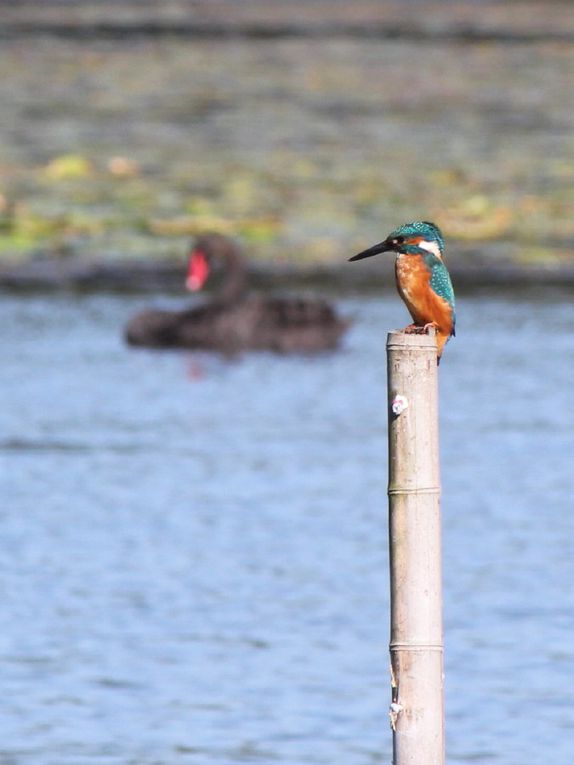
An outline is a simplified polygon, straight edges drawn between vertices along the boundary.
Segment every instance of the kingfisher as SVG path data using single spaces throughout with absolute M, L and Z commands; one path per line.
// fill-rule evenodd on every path
M 401 225 L 389 234 L 385 240 L 351 257 L 350 261 L 360 260 L 385 252 L 396 252 L 395 271 L 397 290 L 408 308 L 414 323 L 405 328 L 405 332 L 417 332 L 432 326 L 436 329 L 437 347 L 437 363 L 439 363 L 445 345 L 451 336 L 455 336 L 455 297 L 450 275 L 443 261 L 444 243 L 442 234 L 438 226 L 429 221 L 416 221 Z

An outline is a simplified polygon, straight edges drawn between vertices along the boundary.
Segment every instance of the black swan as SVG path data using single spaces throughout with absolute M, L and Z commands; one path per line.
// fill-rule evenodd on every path
M 198 306 L 178 311 L 147 310 L 133 317 L 126 326 L 125 339 L 131 345 L 164 348 L 209 349 L 232 353 L 246 349 L 275 351 L 281 353 L 296 352 L 311 353 L 335 348 L 350 322 L 338 316 L 335 310 L 324 300 L 318 298 L 268 297 L 248 293 L 245 266 L 241 251 L 235 242 L 219 234 L 207 234 L 198 238 L 190 256 L 186 285 L 192 291 L 199 291 L 212 275 L 217 278 L 217 271 L 221 270 L 220 278 L 211 301 Z

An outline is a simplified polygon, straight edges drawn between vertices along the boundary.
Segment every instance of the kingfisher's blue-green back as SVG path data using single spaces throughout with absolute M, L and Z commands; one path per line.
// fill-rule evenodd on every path
M 452 335 L 455 335 L 456 314 L 455 313 L 455 297 L 452 282 L 447 268 L 444 262 L 431 253 L 424 255 L 424 260 L 431 273 L 430 282 L 431 289 L 440 297 L 447 301 L 452 310 Z

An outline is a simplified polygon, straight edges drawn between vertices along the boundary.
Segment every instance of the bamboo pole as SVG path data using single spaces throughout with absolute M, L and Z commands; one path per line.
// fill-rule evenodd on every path
M 440 487 L 438 436 L 438 379 L 434 330 L 427 334 L 406 334 L 397 331 L 389 333 L 387 343 L 388 392 L 389 400 L 389 483 L 388 487 L 391 603 L 391 625 L 390 646 L 392 699 L 390 715 L 393 732 L 393 765 L 444 765 L 443 627 L 442 622 Z

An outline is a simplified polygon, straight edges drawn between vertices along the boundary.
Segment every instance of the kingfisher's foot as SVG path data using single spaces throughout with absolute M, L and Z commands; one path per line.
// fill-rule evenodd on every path
M 427 334 L 429 329 L 432 328 L 436 329 L 437 325 L 433 322 L 430 322 L 422 326 L 413 323 L 409 325 L 402 330 L 406 334 Z

